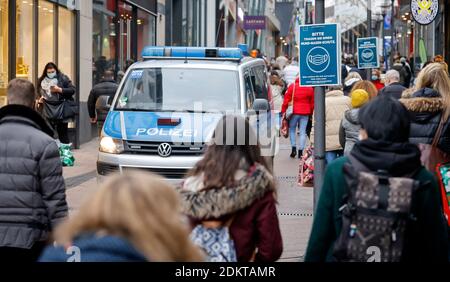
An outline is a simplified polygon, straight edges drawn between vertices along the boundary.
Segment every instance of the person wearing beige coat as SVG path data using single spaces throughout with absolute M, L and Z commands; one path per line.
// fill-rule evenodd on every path
M 345 112 L 351 109 L 351 97 L 345 96 L 343 91 L 339 89 L 340 90 L 333 90 L 326 93 L 325 106 L 326 104 L 326 118 L 325 116 L 326 124 L 325 130 L 326 138 L 326 154 L 325 156 L 327 164 L 328 164 L 337 158 L 343 153 L 343 149 L 339 141 L 339 134 L 340 126 L 341 122 L 344 117 Z M 314 139 L 314 127 L 312 131 L 311 137 L 312 143 Z

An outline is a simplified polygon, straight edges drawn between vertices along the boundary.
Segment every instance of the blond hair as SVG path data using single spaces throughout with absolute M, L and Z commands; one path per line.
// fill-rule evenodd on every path
M 432 63 L 427 66 L 419 73 L 415 89 L 417 91 L 424 88 L 431 88 L 440 93 L 442 97 L 444 106 L 444 112 L 446 120 L 450 115 L 450 79 L 444 65 L 440 63 Z
M 351 90 L 351 93 L 358 89 L 365 90 L 369 95 L 370 101 L 378 95 L 378 91 L 375 85 L 371 82 L 366 80 L 362 80 L 355 83 Z
M 55 233 L 56 242 L 64 246 L 70 246 L 77 236 L 88 233 L 94 233 L 121 237 L 127 240 L 142 254 L 150 261 L 163 262 L 185 262 L 192 261 L 197 262 L 202 261 L 203 257 L 200 252 L 189 239 L 188 228 L 183 224 L 180 210 L 179 197 L 172 186 L 165 182 L 162 178 L 149 174 L 130 172 L 124 175 L 116 175 L 111 177 L 103 184 L 95 195 L 80 208 L 79 212 L 59 227 Z
M 351 72 L 350 72 L 345 79 L 344 82 L 346 82 L 352 79 L 357 79 L 362 80 L 362 79 L 361 75 L 357 72 L 353 72 L 355 71 Z

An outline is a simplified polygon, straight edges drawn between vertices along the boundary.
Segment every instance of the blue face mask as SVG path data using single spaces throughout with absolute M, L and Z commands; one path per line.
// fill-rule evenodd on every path
M 378 80 L 378 76 L 374 76 L 376 75 L 372 76 L 372 81 L 374 81 Z
M 57 73 L 55 72 L 51 72 L 53 73 L 47 73 L 47 77 L 50 79 L 52 79 L 56 77 Z

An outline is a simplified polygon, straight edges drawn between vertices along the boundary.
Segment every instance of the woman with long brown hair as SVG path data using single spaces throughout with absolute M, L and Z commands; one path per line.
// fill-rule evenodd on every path
M 40 259 L 43 262 L 61 262 L 77 260 L 73 256 L 78 248 L 80 255 L 78 259 L 82 262 L 138 262 L 142 261 L 163 262 L 195 262 L 202 261 L 203 257 L 198 249 L 188 238 L 188 227 L 183 224 L 179 200 L 174 188 L 168 184 L 161 178 L 147 174 L 132 172 L 121 176 L 117 175 L 110 178 L 91 199 L 84 204 L 76 214 L 58 228 L 55 233 L 55 241 L 61 247 L 48 247 Z
M 275 188 L 274 180 L 264 160 L 254 132 L 247 120 L 242 117 L 232 116 L 226 116 L 218 123 L 211 142 L 203 159 L 195 166 L 179 189 L 182 199 L 184 213 L 190 217 L 194 228 L 191 237 L 208 255 L 209 261 L 272 262 L 280 258 L 282 251 L 282 241 L 276 209 Z M 212 229 L 222 233 L 224 237 L 229 239 L 225 249 L 229 256 L 211 258 L 212 254 L 204 246 L 212 242 L 201 241 L 207 236 L 200 236 L 205 232 L 211 232 Z

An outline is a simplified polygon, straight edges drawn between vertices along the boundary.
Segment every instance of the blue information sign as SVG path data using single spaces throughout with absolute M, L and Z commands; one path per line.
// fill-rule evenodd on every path
M 300 45 L 299 49 L 300 77 L 300 86 L 328 86 L 341 84 L 341 55 L 340 28 L 338 24 L 316 24 L 314 25 L 304 25 L 300 26 Z
M 369 38 L 357 38 L 358 54 L 358 68 L 361 69 L 379 68 L 380 66 L 378 55 L 378 38 L 374 37 Z

